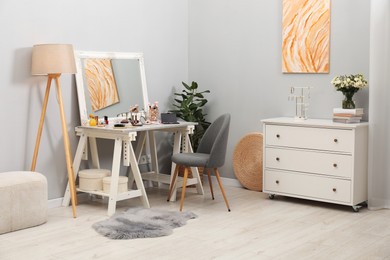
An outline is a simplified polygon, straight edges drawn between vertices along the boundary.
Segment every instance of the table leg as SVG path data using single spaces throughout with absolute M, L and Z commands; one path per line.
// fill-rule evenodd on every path
M 199 194 L 203 195 L 204 193 L 203 185 L 202 184 L 198 169 L 198 167 L 191 167 L 191 171 L 193 175 L 193 177 L 197 178 L 198 182 L 196 185 L 197 190 L 198 194 Z M 190 140 L 188 131 L 186 133 L 183 138 L 185 143 L 184 148 L 184 152 L 191 153 L 193 153 L 193 149 L 191 144 L 189 140 Z
M 80 165 L 83 155 L 84 148 L 86 147 L 87 139 L 88 137 L 84 134 L 83 133 L 80 137 L 80 138 L 73 163 L 74 176 L 74 180 L 76 180 L 79 170 Z M 69 181 L 68 183 L 65 192 L 62 204 L 62 206 L 69 206 L 70 200 L 70 192 Z
M 111 216 L 115 213 L 116 207 L 117 198 L 118 190 L 118 185 L 120 169 L 120 165 L 122 148 L 122 141 L 119 137 L 115 139 L 114 154 L 113 153 L 112 171 L 110 189 L 108 205 L 108 215 Z
M 135 153 L 135 155 L 137 163 L 138 163 L 141 155 L 142 150 L 145 144 L 146 138 L 146 134 L 143 130 L 143 132 L 140 132 L 138 137 L 137 139 L 137 143 Z M 128 167 L 127 174 L 127 175 L 129 179 L 129 187 L 132 187 L 134 182 L 134 177 L 132 171 L 132 167 Z M 129 151 L 127 156 L 131 155 L 130 154 L 130 149 L 132 149 L 132 145 L 131 141 L 125 141 L 128 142 Z M 129 166 L 129 164 L 126 164 L 126 166 Z M 128 161 L 130 161 L 130 156 L 129 159 Z
M 178 153 L 180 153 L 181 143 L 182 135 L 181 131 L 175 131 L 174 136 L 173 154 Z M 176 201 L 177 185 L 176 186 L 177 177 L 175 183 L 173 183 L 172 194 L 170 200 L 171 202 Z M 173 178 L 176 165 L 173 161 L 172 163 L 171 170 L 171 183 Z
M 130 148 L 130 155 L 129 153 L 130 159 L 130 163 L 133 175 L 137 188 L 138 189 L 141 191 L 141 200 L 145 208 L 150 208 L 150 205 L 147 196 L 142 179 L 138 164 L 134 151 L 134 150 L 131 145 Z
M 97 148 L 96 139 L 95 137 L 89 137 L 89 140 L 91 152 L 92 165 L 94 169 L 100 169 L 100 166 L 98 152 Z
M 138 163 L 140 158 L 140 157 L 146 141 L 146 133 L 147 132 L 143 131 L 139 133 L 137 139 L 137 143 L 135 153 L 135 155 Z
M 152 172 L 153 170 L 155 174 L 159 174 L 159 168 L 157 155 L 156 144 L 155 136 L 154 131 L 148 131 L 149 141 L 151 158 Z M 160 183 L 157 183 L 158 187 L 160 187 Z M 156 184 L 155 182 L 154 184 Z

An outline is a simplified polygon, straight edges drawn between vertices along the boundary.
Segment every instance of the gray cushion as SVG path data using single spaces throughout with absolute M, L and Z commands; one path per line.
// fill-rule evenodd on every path
M 206 166 L 209 160 L 210 156 L 209 154 L 199 153 L 177 153 L 172 156 L 172 161 L 177 164 L 187 166 L 198 167 L 202 167 Z

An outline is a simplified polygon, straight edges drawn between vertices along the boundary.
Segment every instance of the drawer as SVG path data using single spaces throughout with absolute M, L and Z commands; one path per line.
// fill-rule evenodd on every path
M 315 199 L 346 203 L 351 203 L 351 183 L 349 180 L 335 179 L 314 175 L 292 172 L 280 171 L 266 170 L 264 176 L 264 192 L 302 197 L 306 197 L 309 199 Z
M 311 150 L 306 150 L 284 149 L 267 147 L 265 153 L 265 167 L 270 168 L 295 171 L 328 175 L 346 178 L 352 178 L 353 162 L 351 155 L 343 154 L 328 153 Z
M 352 153 L 354 145 L 353 147 L 354 134 L 353 130 L 347 129 L 333 129 L 310 127 L 283 126 L 277 125 L 266 125 L 266 136 L 265 144 L 268 145 L 275 146 L 294 147 L 312 149 L 334 151 Z

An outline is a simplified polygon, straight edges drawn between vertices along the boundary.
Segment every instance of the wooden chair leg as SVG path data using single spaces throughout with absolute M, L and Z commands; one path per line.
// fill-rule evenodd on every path
M 210 189 L 213 201 L 215 199 L 213 189 L 211 178 L 211 176 L 210 169 L 204 169 L 207 171 L 208 179 L 210 187 Z
M 217 168 L 214 168 L 214 171 L 218 182 L 222 193 L 224 199 L 229 212 L 231 211 L 230 208 L 230 207 L 227 200 L 224 189 L 222 185 L 222 182 L 221 181 L 219 172 Z
M 182 211 L 183 204 L 185 195 L 186 188 L 186 184 L 188 176 L 189 169 L 187 168 L 189 167 L 185 167 L 183 179 L 182 193 L 180 203 L 180 211 Z
M 179 170 L 179 166 L 180 165 L 176 164 L 173 177 L 172 176 L 172 180 L 170 184 L 170 187 L 167 200 L 169 202 L 172 196 L 173 189 L 176 184 L 176 180 Z

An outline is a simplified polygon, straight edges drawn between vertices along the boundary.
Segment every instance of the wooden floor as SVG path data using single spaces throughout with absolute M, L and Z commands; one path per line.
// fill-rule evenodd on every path
M 71 207 L 50 209 L 48 222 L 40 226 L 6 234 L 0 235 L 0 260 L 10 259 L 14 260 L 25 259 L 79 259 L 83 260 L 90 259 L 317 259 L 390 259 L 390 210 L 371 211 L 366 208 L 361 209 L 359 213 L 354 213 L 351 207 L 341 206 L 282 197 L 271 200 L 265 194 L 234 187 L 225 187 L 232 211 L 227 211 L 218 187 L 216 187 L 216 200 L 211 200 L 209 190 L 205 187 L 206 196 L 197 195 L 194 189 L 188 189 L 183 209 L 192 211 L 198 215 L 198 219 L 188 221 L 187 225 L 174 230 L 173 234 L 167 237 L 127 240 L 110 240 L 97 234 L 91 227 L 93 223 L 106 218 L 107 205 L 101 202 L 82 202 L 78 207 L 78 218 L 72 219 Z M 151 207 L 178 210 L 179 202 L 166 202 L 167 191 L 150 187 L 147 191 Z M 118 204 L 117 212 L 123 211 L 129 207 L 142 205 L 138 198 Z

